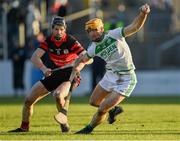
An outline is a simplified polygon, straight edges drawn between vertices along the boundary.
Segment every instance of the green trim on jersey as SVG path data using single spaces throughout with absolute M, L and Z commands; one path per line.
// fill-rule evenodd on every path
M 123 37 L 125 37 L 124 28 L 122 28 L 121 33 Z
M 88 58 L 92 58 L 87 52 L 86 54 Z

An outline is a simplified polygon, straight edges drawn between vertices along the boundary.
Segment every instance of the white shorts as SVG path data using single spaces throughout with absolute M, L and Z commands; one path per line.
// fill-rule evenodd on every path
M 104 89 L 109 92 L 115 92 L 125 96 L 128 97 L 130 96 L 132 92 L 136 85 L 137 81 L 136 75 L 135 72 L 134 72 L 130 74 L 115 74 L 112 72 L 106 72 L 104 76 L 100 82 L 99 83 L 100 86 Z

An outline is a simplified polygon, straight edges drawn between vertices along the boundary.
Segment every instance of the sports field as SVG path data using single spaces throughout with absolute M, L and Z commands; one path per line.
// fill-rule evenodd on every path
M 87 135 L 76 135 L 73 133 L 85 126 L 90 120 L 92 116 L 96 109 L 89 105 L 88 104 L 88 97 L 73 97 L 71 101 L 69 112 L 69 122 L 71 126 L 71 132 L 67 134 L 60 133 L 59 128 L 56 122 L 54 121 L 53 116 L 56 112 L 56 109 L 53 98 L 49 96 L 35 105 L 34 112 L 32 119 L 31 125 L 30 132 L 26 133 L 7 133 L 7 131 L 15 128 L 19 126 L 21 119 L 21 113 L 23 98 L 16 98 L 0 97 L 0 140 L 180 140 L 180 97 L 162 97 L 130 98 L 126 100 L 122 103 L 122 108 L 123 106 L 125 112 L 120 115 L 117 120 L 113 125 L 110 125 L 106 122 L 99 126 L 94 130 L 93 134 Z

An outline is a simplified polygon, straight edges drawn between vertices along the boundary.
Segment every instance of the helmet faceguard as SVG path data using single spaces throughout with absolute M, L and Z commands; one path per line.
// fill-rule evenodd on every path
M 53 18 L 51 22 L 51 25 L 53 29 L 55 25 L 62 26 L 64 26 L 66 29 L 66 25 L 65 20 L 63 17 L 57 16 Z

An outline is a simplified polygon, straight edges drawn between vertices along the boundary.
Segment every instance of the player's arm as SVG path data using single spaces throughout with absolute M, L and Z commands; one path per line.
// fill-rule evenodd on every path
M 125 27 L 123 31 L 124 35 L 124 37 L 130 36 L 131 35 L 135 33 L 141 29 L 145 22 L 147 18 L 148 13 L 149 15 L 150 9 L 150 8 L 148 4 L 146 4 L 140 7 L 140 11 L 139 15 L 135 18 L 131 24 Z
M 85 65 L 88 65 L 93 63 L 93 58 L 91 58 L 87 56 L 87 52 L 85 51 L 84 51 L 79 55 L 78 62 L 75 66 L 75 70 L 78 72 L 79 72 L 83 69 Z
M 93 58 L 88 57 L 87 53 L 88 52 L 84 50 L 79 56 L 80 59 L 81 57 L 82 63 L 84 63 L 86 65 L 92 64 L 93 62 Z
M 85 65 L 88 65 L 93 63 L 93 58 L 90 58 L 86 52 L 77 60 L 79 60 L 77 64 L 75 65 L 75 69 L 78 73 L 79 72 L 83 69 Z
M 37 48 L 33 54 L 31 58 L 32 63 L 43 72 L 45 76 L 49 76 L 52 72 L 51 73 L 51 69 L 47 68 L 43 63 L 41 59 L 41 58 L 45 53 L 45 51 L 43 49 L 39 48 Z

